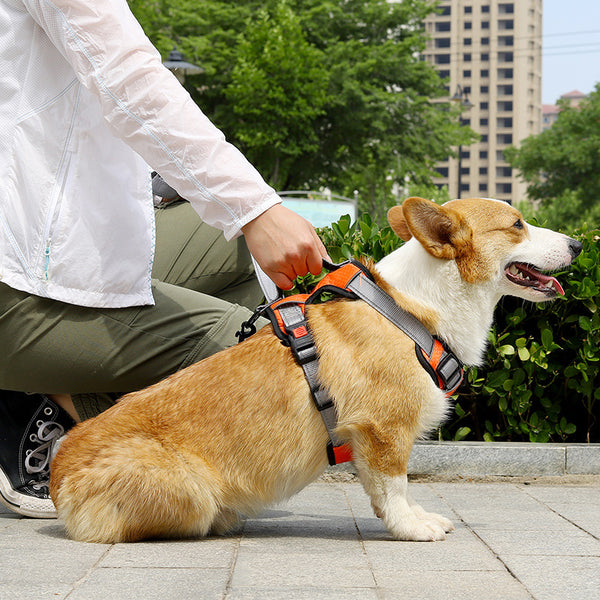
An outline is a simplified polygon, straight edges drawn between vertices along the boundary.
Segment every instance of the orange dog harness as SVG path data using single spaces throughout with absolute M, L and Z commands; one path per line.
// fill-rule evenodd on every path
M 324 266 L 331 271 L 317 285 L 311 294 L 301 294 L 277 299 L 269 304 L 259 307 L 250 320 L 242 324 L 242 330 L 236 334 L 241 342 L 256 331 L 254 323 L 259 316 L 264 314 L 270 318 L 275 333 L 285 345 L 290 347 L 308 382 L 313 400 L 323 419 L 330 438 L 327 447 L 329 464 L 333 465 L 352 460 L 351 448 L 336 437 L 337 414 L 334 402 L 318 380 L 318 359 L 316 347 L 305 316 L 305 306 L 320 301 L 324 293 L 346 298 L 363 300 L 393 323 L 414 341 L 417 357 L 436 385 L 449 396 L 455 392 L 462 382 L 464 374 L 461 362 L 411 314 L 399 307 L 393 299 L 375 283 L 368 269 L 359 261 L 351 260 L 338 265 L 324 261 Z

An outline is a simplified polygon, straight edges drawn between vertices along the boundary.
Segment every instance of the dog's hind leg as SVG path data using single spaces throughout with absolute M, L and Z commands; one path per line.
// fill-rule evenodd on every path
M 108 454 L 96 457 L 92 464 L 74 468 L 63 476 L 53 496 L 60 517 L 64 522 L 70 536 L 75 540 L 104 543 L 114 543 L 153 538 L 202 536 L 207 534 L 219 510 L 219 479 L 206 463 L 197 457 L 184 456 L 166 451 L 160 444 L 145 440 L 129 440 L 121 448 L 123 457 L 114 449 Z M 143 454 L 137 451 L 143 446 Z

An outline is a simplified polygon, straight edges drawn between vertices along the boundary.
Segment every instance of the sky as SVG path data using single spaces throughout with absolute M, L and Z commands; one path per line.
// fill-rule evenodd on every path
M 600 0 L 543 0 L 542 103 L 547 104 L 554 104 L 561 95 L 576 90 L 587 94 L 592 91 L 596 83 L 600 81 Z

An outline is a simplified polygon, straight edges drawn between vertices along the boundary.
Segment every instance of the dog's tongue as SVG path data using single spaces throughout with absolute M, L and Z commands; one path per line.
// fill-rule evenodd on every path
M 562 295 L 566 295 L 561 285 L 557 279 L 551 276 L 545 275 L 536 270 L 531 268 L 524 265 L 519 265 L 520 270 L 524 272 L 530 276 L 532 280 L 534 279 L 538 281 L 541 285 L 535 287 L 549 287 L 553 288 L 556 292 Z

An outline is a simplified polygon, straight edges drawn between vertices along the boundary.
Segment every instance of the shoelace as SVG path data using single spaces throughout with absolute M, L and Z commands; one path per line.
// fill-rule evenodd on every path
M 49 466 L 52 455 L 52 451 L 55 444 L 65 431 L 62 425 L 54 421 L 37 421 L 38 429 L 37 434 L 32 434 L 30 440 L 40 445 L 33 450 L 29 450 L 25 459 L 25 468 L 27 473 L 31 475 L 36 475 L 37 481 L 31 483 L 40 487 L 48 485 Z

